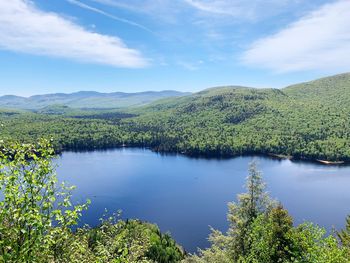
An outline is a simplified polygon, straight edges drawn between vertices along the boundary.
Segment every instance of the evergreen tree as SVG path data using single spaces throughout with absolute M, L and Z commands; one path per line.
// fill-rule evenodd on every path
M 265 190 L 265 185 L 262 179 L 261 173 L 257 170 L 256 163 L 252 162 L 249 168 L 249 175 L 247 178 L 247 192 L 239 195 L 237 203 L 230 203 L 228 217 L 230 225 L 227 235 L 213 229 L 209 239 L 212 244 L 210 248 L 203 250 L 199 250 L 199 255 L 193 255 L 185 259 L 184 262 L 189 263 L 285 263 L 346 263 L 350 262 L 350 256 L 344 248 L 339 246 L 336 238 L 331 235 L 327 236 L 325 229 L 321 228 L 310 223 L 306 223 L 302 224 L 297 227 L 293 227 L 293 221 L 287 210 L 284 209 L 281 204 L 277 205 L 270 199 Z M 350 223 L 349 219 L 347 229 L 339 234 L 344 245 L 349 246 Z
M 263 263 L 276 262 L 291 262 L 294 257 L 293 251 L 296 246 L 293 237 L 293 221 L 287 210 L 283 209 L 282 205 L 278 205 L 266 214 L 263 214 L 256 218 L 252 225 L 252 229 L 250 234 L 251 248 L 245 258 L 247 262 L 259 262 Z
M 254 161 L 249 164 L 249 173 L 246 185 L 247 192 L 238 195 L 238 203 L 229 203 L 229 207 L 228 220 L 230 224 L 228 232 L 229 242 L 231 247 L 232 257 L 236 259 L 247 254 L 250 248 L 251 242 L 249 238 L 249 234 L 251 230 L 251 225 L 258 216 L 266 212 L 273 207 L 274 203 L 269 197 L 265 189 L 265 184 L 262 179 L 262 175 L 260 171 L 258 171 L 256 162 Z
M 347 248 L 349 251 L 350 254 L 350 214 L 346 219 L 346 228 L 341 231 L 337 233 L 340 240 L 343 246 Z

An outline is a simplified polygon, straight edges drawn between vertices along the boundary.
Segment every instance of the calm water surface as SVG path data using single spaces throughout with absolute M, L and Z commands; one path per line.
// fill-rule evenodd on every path
M 209 226 L 225 231 L 227 227 L 226 216 L 228 202 L 235 200 L 236 194 L 244 191 L 245 179 L 249 162 L 254 158 L 259 161 L 259 168 L 262 172 L 271 196 L 281 201 L 298 223 L 309 220 L 329 229 L 333 226 L 339 229 L 343 227 L 346 215 L 350 213 L 350 167 L 341 167 L 325 166 L 309 163 L 292 162 L 288 160 L 276 160 L 260 157 L 241 157 L 225 160 L 194 159 L 179 155 L 161 155 L 146 149 L 125 148 L 112 150 L 77 153 L 71 152 L 65 152 L 57 161 L 59 178 L 77 186 L 74 195 L 75 201 L 82 201 L 89 198 L 92 202 L 88 211 L 83 215 L 83 222 L 95 226 L 106 208 L 112 212 L 122 209 L 124 218 L 137 218 L 155 223 L 164 231 L 169 231 L 175 239 L 189 251 L 194 252 L 197 247 L 204 248 L 208 246 L 207 237 L 209 233 Z

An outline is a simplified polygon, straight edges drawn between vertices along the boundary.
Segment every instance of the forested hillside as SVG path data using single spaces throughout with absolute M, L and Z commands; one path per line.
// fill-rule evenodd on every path
M 151 147 L 157 151 L 176 152 L 196 156 L 233 156 L 247 154 L 269 154 L 291 156 L 297 159 L 318 159 L 332 161 L 350 161 L 350 74 L 348 73 L 296 85 L 281 89 L 258 89 L 232 86 L 208 89 L 188 96 L 163 99 L 142 107 L 119 110 L 73 110 L 66 108 L 61 112 L 44 110 L 34 113 L 5 110 L 0 113 L 2 138 L 29 141 L 43 137 L 53 137 L 58 150 L 76 150 L 115 147 L 123 145 L 132 146 Z

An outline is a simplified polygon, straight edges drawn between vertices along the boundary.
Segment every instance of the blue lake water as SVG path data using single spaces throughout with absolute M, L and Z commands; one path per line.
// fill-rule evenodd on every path
M 82 201 L 88 198 L 92 201 L 88 211 L 84 213 L 82 221 L 93 226 L 97 224 L 105 209 L 112 212 L 122 209 L 122 218 L 137 218 L 155 223 L 164 231 L 169 231 L 172 235 L 187 251 L 194 252 L 197 247 L 204 248 L 208 245 L 207 238 L 210 231 L 209 226 L 225 231 L 228 225 L 226 220 L 227 202 L 236 200 L 236 194 L 243 192 L 249 162 L 254 158 L 258 161 L 260 169 L 267 184 L 267 190 L 287 208 L 297 224 L 306 220 L 314 222 L 330 230 L 333 226 L 338 229 L 342 228 L 345 223 L 345 218 L 350 212 L 350 166 L 327 166 L 310 163 L 296 162 L 259 157 L 239 157 L 231 159 L 200 159 L 190 158 L 180 155 L 162 155 L 146 149 L 130 148 L 122 148 L 113 150 L 86 152 L 64 152 L 57 161 L 58 166 L 57 171 L 60 179 L 77 186 L 74 195 L 75 201 Z

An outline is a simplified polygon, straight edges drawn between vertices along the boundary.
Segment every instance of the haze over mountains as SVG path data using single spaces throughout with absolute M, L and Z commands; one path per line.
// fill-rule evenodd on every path
M 350 72 L 338 75 L 327 77 L 312 81 L 293 85 L 282 89 L 260 89 L 237 86 L 230 86 L 209 88 L 197 93 L 183 92 L 173 90 L 155 91 L 150 91 L 131 93 L 120 92 L 106 93 L 102 93 L 94 91 L 81 91 L 69 94 L 63 93 L 59 93 L 40 95 L 36 95 L 29 97 L 25 97 L 10 95 L 0 96 L 0 108 L 6 109 L 41 110 L 60 110 L 64 108 L 81 109 L 121 109 L 151 105 L 159 105 L 154 108 L 168 108 L 175 107 L 183 102 L 194 102 L 200 98 L 211 96 L 228 94 L 235 90 L 245 90 L 249 93 L 253 92 L 266 93 L 267 97 L 274 98 L 267 95 L 271 91 L 282 92 L 291 99 L 296 99 L 300 101 L 310 100 L 313 101 L 318 101 L 323 105 L 331 103 L 335 104 L 339 106 L 339 102 L 344 103 L 344 99 L 350 96 L 347 96 L 350 86 Z M 240 104 L 240 107 L 249 107 L 249 102 L 245 105 Z M 181 99 L 176 99 L 179 97 L 186 97 Z M 231 103 L 237 103 L 237 101 L 231 101 Z M 211 107 L 208 103 L 207 107 Z
M 82 91 L 68 94 L 60 93 L 40 95 L 36 95 L 29 97 L 25 97 L 10 95 L 0 96 L 0 108 L 10 108 L 19 109 L 36 110 L 55 105 L 66 106 L 72 108 L 99 108 L 103 109 L 110 108 L 120 108 L 141 106 L 152 102 L 159 99 L 182 96 L 190 94 L 190 93 L 181 92 L 170 90 L 166 90 L 162 91 L 149 91 L 133 93 L 118 92 L 108 93 L 101 93 L 93 91 Z

